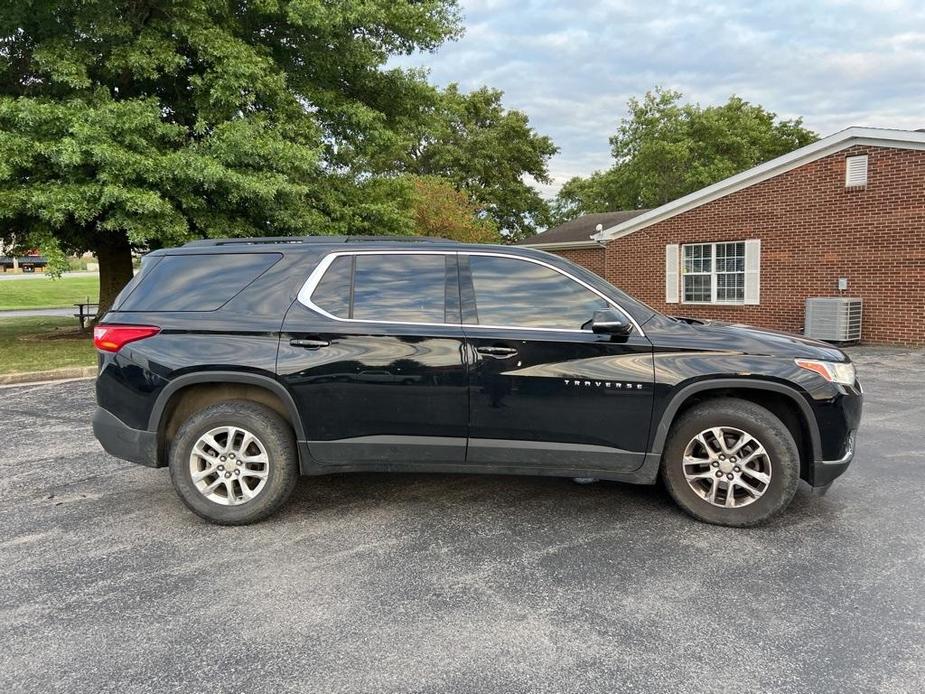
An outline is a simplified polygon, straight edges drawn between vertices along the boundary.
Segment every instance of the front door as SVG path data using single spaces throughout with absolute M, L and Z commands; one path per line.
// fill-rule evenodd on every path
M 322 260 L 284 319 L 277 365 L 278 375 L 294 395 L 309 439 L 307 445 L 312 458 L 324 465 L 411 463 L 462 463 L 465 458 L 468 407 L 467 374 L 463 334 L 459 322 L 459 297 L 455 253 L 425 252 L 361 251 L 335 253 Z
M 637 469 L 644 460 L 651 416 L 654 379 L 651 344 L 637 329 L 629 338 L 595 334 L 588 329 L 594 310 L 612 307 L 612 303 L 585 283 L 540 260 L 486 253 L 459 254 L 463 319 L 470 359 L 470 435 L 467 461 L 474 465 L 508 464 L 518 468 L 566 469 L 624 473 Z

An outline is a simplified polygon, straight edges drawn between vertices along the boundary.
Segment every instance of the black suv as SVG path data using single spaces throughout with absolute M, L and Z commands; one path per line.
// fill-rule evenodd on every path
M 863 401 L 852 363 L 840 349 L 804 338 L 737 325 L 669 317 L 628 296 L 594 274 L 559 257 L 530 249 L 399 238 L 306 237 L 201 241 L 151 253 L 94 332 L 100 362 L 94 432 L 109 454 L 152 467 L 168 466 L 177 493 L 192 511 L 219 524 L 243 524 L 264 518 L 285 503 L 299 475 L 368 470 L 547 475 L 652 483 L 660 476 L 678 505 L 698 519 L 737 527 L 759 523 L 787 507 L 801 478 L 823 491 L 851 461 Z

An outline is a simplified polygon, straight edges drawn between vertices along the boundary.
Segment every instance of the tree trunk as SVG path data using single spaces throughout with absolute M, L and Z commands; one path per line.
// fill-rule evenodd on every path
M 122 231 L 105 237 L 95 250 L 99 265 L 100 290 L 99 299 L 99 305 L 95 321 L 99 321 L 105 313 L 109 311 L 117 295 L 133 276 L 131 248 L 127 237 Z

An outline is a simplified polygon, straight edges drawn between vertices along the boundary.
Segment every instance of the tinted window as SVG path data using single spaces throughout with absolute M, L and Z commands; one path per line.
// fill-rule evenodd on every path
M 396 322 L 445 323 L 446 260 L 444 255 L 385 255 L 355 255 L 355 273 L 352 318 L 362 320 L 372 320 Z
M 119 307 L 119 311 L 210 311 L 220 308 L 283 256 L 277 253 L 249 253 L 245 254 L 205 254 L 166 256 L 150 269 L 145 271 L 137 286 Z
M 336 317 L 395 322 L 446 323 L 445 294 L 447 290 L 446 271 L 447 256 L 441 255 L 361 254 L 354 256 L 340 256 L 333 261 L 311 295 L 312 303 Z
M 469 259 L 476 300 L 478 323 L 484 325 L 571 329 L 579 329 L 592 318 L 594 311 L 608 307 L 608 303 L 598 295 L 559 272 L 538 264 L 516 259 L 472 255 Z
M 141 266 L 131 279 L 119 293 L 114 301 L 112 310 L 120 310 L 122 302 L 133 293 L 138 284 L 143 281 L 150 272 L 160 261 L 162 257 L 153 257 L 146 255 L 141 258 Z
M 340 256 L 333 261 L 312 293 L 311 300 L 317 306 L 335 316 L 342 318 L 348 318 L 350 309 L 350 291 L 352 280 L 353 256 Z

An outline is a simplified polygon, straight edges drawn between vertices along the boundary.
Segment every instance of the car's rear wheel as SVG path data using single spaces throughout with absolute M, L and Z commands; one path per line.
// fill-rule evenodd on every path
M 277 413 L 264 405 L 249 401 L 238 400 L 216 403 L 194 414 L 182 424 L 171 446 L 169 465 L 172 482 L 179 496 L 192 511 L 211 522 L 227 525 L 239 525 L 259 521 L 276 511 L 290 496 L 298 477 L 296 449 L 292 428 Z
M 779 513 L 789 504 L 797 488 L 800 466 L 798 449 L 788 428 L 769 410 L 749 401 L 727 398 L 703 402 L 688 410 L 673 426 L 663 455 L 661 473 L 667 489 L 679 506 L 695 518 L 709 523 L 741 527 L 759 524 Z

